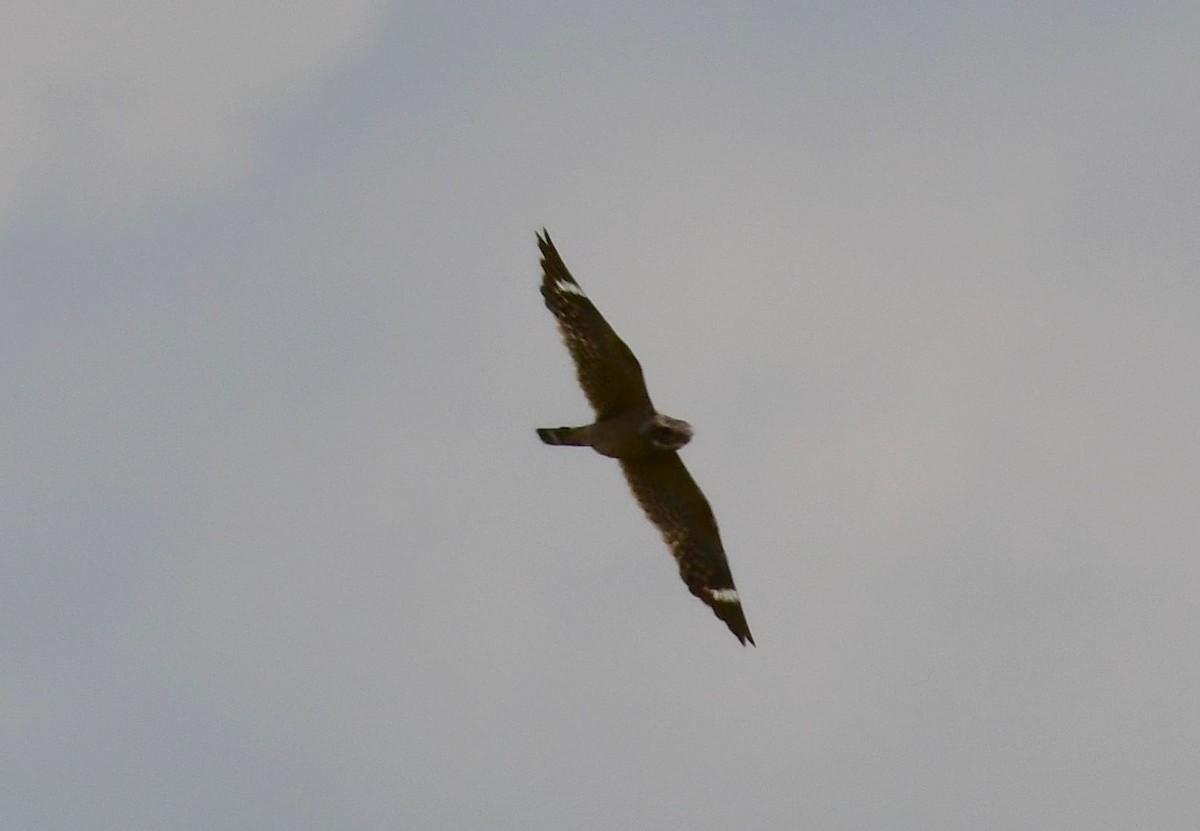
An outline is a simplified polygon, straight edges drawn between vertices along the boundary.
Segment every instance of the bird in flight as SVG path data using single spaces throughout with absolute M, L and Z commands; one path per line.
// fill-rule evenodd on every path
M 719 536 L 718 527 L 709 504 L 676 452 L 692 439 L 691 425 L 654 411 L 637 358 L 598 311 L 566 267 L 545 229 L 537 235 L 543 273 L 541 291 L 546 306 L 554 315 L 576 369 L 578 380 L 595 414 L 595 423 L 577 427 L 539 428 L 537 434 L 545 444 L 585 446 L 617 460 L 634 495 L 650 521 L 657 526 L 678 565 L 681 577 L 691 593 L 708 605 L 742 643 L 754 644 Z

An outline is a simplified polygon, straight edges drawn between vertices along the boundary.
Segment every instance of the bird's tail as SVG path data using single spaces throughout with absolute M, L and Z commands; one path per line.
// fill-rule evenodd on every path
M 590 446 L 587 427 L 558 427 L 556 428 L 538 428 L 537 433 L 541 440 L 548 445 Z

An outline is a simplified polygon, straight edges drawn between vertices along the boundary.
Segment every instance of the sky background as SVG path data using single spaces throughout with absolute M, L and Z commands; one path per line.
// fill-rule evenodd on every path
M 208 2 L 16 2 L 0 36 L 0 827 L 15 829 L 1194 829 L 1200 824 L 1200 5 L 1192 3 L 612 3 L 586 10 L 556 3 Z M 697 429 L 683 457 L 713 504 L 757 644 L 746 649 L 689 593 L 611 460 L 538 444 L 534 427 L 585 422 L 589 413 L 538 287 L 536 231 L 546 225 L 580 283 L 642 360 L 656 405 Z

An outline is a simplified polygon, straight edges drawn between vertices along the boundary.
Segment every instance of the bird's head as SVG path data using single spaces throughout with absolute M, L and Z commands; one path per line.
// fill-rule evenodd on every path
M 692 428 L 687 422 L 656 413 L 643 430 L 643 434 L 652 444 L 661 449 L 671 451 L 675 451 L 681 448 L 689 442 L 694 434 Z

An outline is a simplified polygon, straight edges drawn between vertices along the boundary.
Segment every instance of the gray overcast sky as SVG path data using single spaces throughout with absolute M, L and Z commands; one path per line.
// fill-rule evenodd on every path
M 1200 68 L 1197 3 L 604 4 L 604 11 L 547 3 L 474 4 L 224 0 L 203 4 L 67 0 L 15 5 L 0 34 L 0 497 L 0 747 L 0 827 L 16 829 L 1061 829 L 1200 828 Z M 745 648 L 681 586 L 672 561 L 611 463 L 584 451 L 541 447 L 532 428 L 586 420 L 587 409 L 537 286 L 536 230 L 545 224 L 587 291 L 642 359 L 657 404 L 698 431 L 683 456 L 713 503 L 759 648 Z

